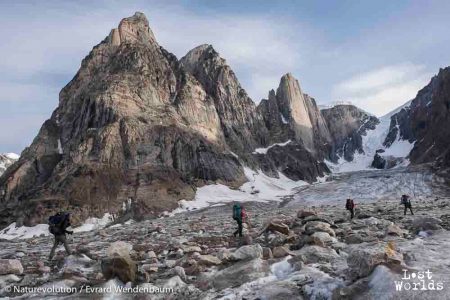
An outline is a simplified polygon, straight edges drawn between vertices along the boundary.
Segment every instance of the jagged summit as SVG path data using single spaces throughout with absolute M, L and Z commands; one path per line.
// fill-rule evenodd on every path
M 126 18 L 122 19 L 119 24 L 118 28 L 112 29 L 109 38 L 109 42 L 113 45 L 117 46 L 123 43 L 133 43 L 137 42 L 148 43 L 157 43 L 154 35 L 149 26 L 149 22 L 144 14 L 140 12 L 136 12 L 133 16 Z

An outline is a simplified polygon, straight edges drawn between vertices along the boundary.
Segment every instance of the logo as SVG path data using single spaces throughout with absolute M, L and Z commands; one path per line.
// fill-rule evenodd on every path
M 444 289 L 444 282 L 438 281 L 434 278 L 433 274 L 430 270 L 422 271 L 418 271 L 412 272 L 403 268 L 403 275 L 400 281 L 394 281 L 395 285 L 396 291 L 410 291 L 408 290 L 417 291 L 429 291 L 427 290 L 439 291 Z

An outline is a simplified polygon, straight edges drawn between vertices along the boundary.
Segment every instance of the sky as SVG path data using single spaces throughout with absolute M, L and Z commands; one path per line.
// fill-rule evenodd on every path
M 92 48 L 107 36 L 112 28 L 116 28 L 122 18 L 133 15 L 135 11 L 144 12 L 160 45 L 180 58 L 191 49 L 201 44 L 211 44 L 229 64 L 252 99 L 257 103 L 268 94 L 269 89 L 276 89 L 283 74 L 290 72 L 299 80 L 303 92 L 315 98 L 319 106 L 343 101 L 350 102 L 375 115 L 381 116 L 408 101 L 442 68 L 450 65 L 450 17 L 450 1 L 320 1 L 252 1 L 248 0 L 182 1 L 10 1 L 0 0 L 0 148 L 0 152 L 20 152 L 31 143 L 43 123 L 57 106 L 59 92 L 75 75 L 82 60 Z

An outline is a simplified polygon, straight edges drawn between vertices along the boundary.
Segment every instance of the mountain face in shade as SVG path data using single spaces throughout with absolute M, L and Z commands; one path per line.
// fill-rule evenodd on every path
M 439 71 L 438 75 L 432 78 L 429 84 L 419 91 L 416 97 L 412 100 L 410 105 L 392 116 L 389 132 L 384 142 L 385 145 L 391 145 L 396 139 L 407 140 L 415 143 L 409 157 L 412 163 L 432 163 L 446 168 L 450 167 L 450 79 L 450 66 Z
M 368 130 L 373 130 L 379 123 L 379 119 L 352 105 L 337 105 L 331 108 L 321 110 L 323 116 L 329 129 L 332 141 L 332 149 L 330 153 L 330 161 L 337 161 L 338 157 L 342 157 L 348 161 L 352 161 L 355 153 L 364 153 L 362 141 L 362 136 L 365 135 Z

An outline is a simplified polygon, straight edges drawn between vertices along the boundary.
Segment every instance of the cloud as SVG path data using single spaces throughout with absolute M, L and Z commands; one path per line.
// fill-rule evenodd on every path
M 336 84 L 333 89 L 333 96 L 337 99 L 351 102 L 361 108 L 378 116 L 381 116 L 389 112 L 394 108 L 399 106 L 412 99 L 416 96 L 417 92 L 428 83 L 432 75 L 431 73 L 427 72 L 425 66 L 408 63 L 385 66 L 366 72 L 355 75 L 350 78 Z

